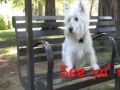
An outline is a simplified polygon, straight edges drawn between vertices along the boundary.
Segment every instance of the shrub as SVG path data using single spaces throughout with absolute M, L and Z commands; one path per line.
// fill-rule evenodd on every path
M 8 29 L 10 29 L 12 28 L 12 22 L 10 21 L 8 21 L 8 27 L 7 25 Z
M 0 15 L 0 30 L 12 29 L 10 28 L 12 28 L 12 24 L 11 21 L 7 20 L 7 18 L 3 17 L 5 16 Z

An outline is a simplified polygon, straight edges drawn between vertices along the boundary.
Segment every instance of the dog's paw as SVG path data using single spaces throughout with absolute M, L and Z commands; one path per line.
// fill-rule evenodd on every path
M 95 70 L 101 69 L 100 68 L 98 64 L 94 64 L 93 67 L 94 71 Z

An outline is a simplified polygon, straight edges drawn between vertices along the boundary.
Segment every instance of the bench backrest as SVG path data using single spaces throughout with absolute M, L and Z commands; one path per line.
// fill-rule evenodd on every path
M 38 41 L 43 40 L 47 41 L 51 44 L 54 56 L 54 59 L 60 59 L 61 57 L 61 50 L 62 50 L 61 46 L 63 42 L 64 38 L 63 31 L 65 29 L 64 24 L 64 17 L 62 16 L 33 16 L 33 37 L 34 41 Z M 22 65 L 26 63 L 26 38 L 25 21 L 25 17 L 23 16 L 17 16 L 13 17 L 13 25 L 15 28 L 17 41 L 18 57 Z M 116 31 L 115 29 L 114 22 L 112 18 L 113 17 L 107 16 L 92 16 L 90 20 L 90 22 L 89 29 L 91 33 L 101 33 L 103 32 L 108 33 L 112 33 Z M 46 57 L 45 51 L 43 47 L 36 47 L 35 46 L 34 51 L 35 62 L 38 62 L 47 60 Z M 46 27 L 50 28 L 48 30 L 44 29 L 42 29 Z M 47 20 L 51 21 L 46 23 L 45 20 Z M 56 20 L 56 22 L 52 21 L 54 20 Z

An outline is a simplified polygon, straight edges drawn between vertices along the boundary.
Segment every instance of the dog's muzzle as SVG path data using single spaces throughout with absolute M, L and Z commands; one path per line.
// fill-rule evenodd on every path
M 84 42 L 83 38 L 81 39 L 79 39 L 79 43 L 83 43 Z
M 73 28 L 71 26 L 69 29 L 69 33 L 70 31 L 72 34 Z

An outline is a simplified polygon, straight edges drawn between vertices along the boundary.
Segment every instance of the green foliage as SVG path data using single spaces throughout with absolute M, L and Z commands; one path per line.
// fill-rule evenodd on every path
M 8 29 L 7 28 L 7 23 L 3 16 L 0 16 L 0 30 Z
M 33 11 L 33 15 L 37 16 L 41 16 L 44 15 L 44 10 L 45 4 L 45 0 L 33 0 L 32 5 Z
M 22 0 L 12 0 L 13 6 L 14 7 L 23 8 L 24 6 L 24 2 L 26 1 Z M 34 7 L 37 6 L 38 2 L 40 1 L 44 4 L 42 5 L 45 5 L 45 0 L 36 0 L 32 0 Z
M 5 0 L 0 0 L 0 4 L 1 3 Z
M 13 6 L 14 7 L 23 8 L 24 6 L 24 0 L 12 0 Z
M 6 19 L 6 18 L 1 15 L 0 16 L 0 30 L 2 30 L 11 29 L 12 27 L 12 23 Z

